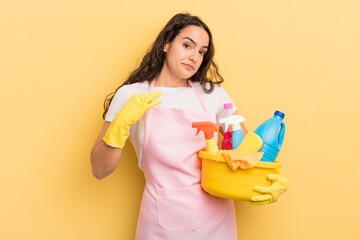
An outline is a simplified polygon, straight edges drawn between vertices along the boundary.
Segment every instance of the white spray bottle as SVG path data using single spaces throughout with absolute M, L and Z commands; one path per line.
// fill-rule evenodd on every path
M 240 123 L 245 121 L 245 118 L 239 115 L 234 115 L 227 117 L 220 120 L 220 124 L 221 123 L 225 124 L 225 127 L 224 132 L 226 132 L 229 126 L 230 125 L 232 129 L 232 149 L 237 149 L 243 140 L 243 129 L 241 129 L 241 127 Z

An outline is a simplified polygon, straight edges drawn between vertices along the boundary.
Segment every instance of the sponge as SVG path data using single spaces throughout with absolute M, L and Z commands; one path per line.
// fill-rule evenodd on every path
M 242 151 L 240 152 L 246 153 L 250 153 L 257 152 L 261 149 L 263 145 L 263 141 L 260 136 L 255 133 L 251 132 L 249 132 L 244 138 L 242 142 L 239 146 L 238 149 Z

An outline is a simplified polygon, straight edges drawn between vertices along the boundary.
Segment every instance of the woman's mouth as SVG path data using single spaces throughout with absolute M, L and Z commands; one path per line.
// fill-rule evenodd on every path
M 186 67 L 188 69 L 194 70 L 194 67 L 191 65 L 183 63 Z

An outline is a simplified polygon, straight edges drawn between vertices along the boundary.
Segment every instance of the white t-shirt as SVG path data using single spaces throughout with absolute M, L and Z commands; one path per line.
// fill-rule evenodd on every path
M 165 87 L 154 87 L 152 91 L 161 91 L 162 95 L 156 99 L 161 99 L 162 103 L 154 107 L 157 108 L 172 108 L 190 110 L 196 113 L 204 113 L 204 110 L 194 90 L 190 87 L 179 87 L 175 88 Z M 198 88 L 211 114 L 219 126 L 219 119 L 232 115 L 237 109 L 229 96 L 223 88 L 217 85 L 216 84 L 212 93 L 208 94 L 204 92 L 199 82 L 193 82 L 193 86 Z M 136 94 L 149 92 L 149 85 L 148 80 L 140 83 L 135 83 L 121 87 L 115 94 L 108 110 L 105 120 L 111 122 L 117 114 L 127 102 L 131 95 Z M 144 116 L 130 128 L 130 135 L 129 137 L 133 145 L 139 161 L 139 167 L 142 168 L 142 145 L 144 137 Z M 233 103 L 233 110 L 224 110 L 224 103 Z

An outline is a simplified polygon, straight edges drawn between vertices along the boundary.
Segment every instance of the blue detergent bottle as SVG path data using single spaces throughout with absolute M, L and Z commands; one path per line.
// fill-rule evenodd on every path
M 279 111 L 276 111 L 273 117 L 267 120 L 260 125 L 254 132 L 261 137 L 263 141 L 263 145 L 259 152 L 265 152 L 261 160 L 261 161 L 268 162 L 275 162 L 277 156 L 281 148 L 283 142 L 285 131 L 285 125 L 283 121 L 285 114 Z

